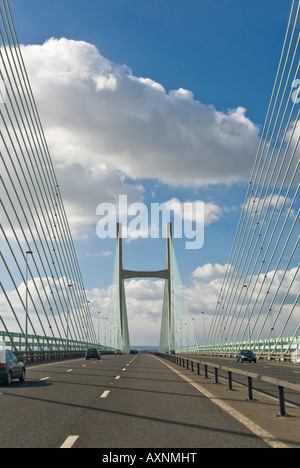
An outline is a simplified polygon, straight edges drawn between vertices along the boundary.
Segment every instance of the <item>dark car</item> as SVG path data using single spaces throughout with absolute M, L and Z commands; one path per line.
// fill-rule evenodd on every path
M 18 359 L 16 355 L 12 351 L 6 350 L 0 350 L 0 381 L 4 383 L 9 386 L 14 379 L 19 379 L 20 382 L 25 382 L 26 370 L 24 363 Z
M 91 358 L 95 358 L 99 360 L 101 359 L 101 356 L 99 350 L 96 348 L 88 348 L 85 353 L 85 359 L 87 360 Z
M 257 361 L 257 359 L 254 353 L 250 350 L 242 350 L 238 352 L 236 356 L 237 362 L 252 362 L 256 363 Z

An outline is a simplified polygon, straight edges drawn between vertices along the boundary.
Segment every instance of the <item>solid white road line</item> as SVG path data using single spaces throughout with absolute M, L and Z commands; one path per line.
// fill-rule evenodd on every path
M 79 436 L 75 435 L 77 436 L 69 436 L 66 440 L 62 445 L 60 448 L 72 448 L 72 447 L 75 443 L 79 437 Z
M 104 391 L 100 398 L 107 398 L 108 394 L 109 396 L 110 390 L 106 390 L 108 391 Z

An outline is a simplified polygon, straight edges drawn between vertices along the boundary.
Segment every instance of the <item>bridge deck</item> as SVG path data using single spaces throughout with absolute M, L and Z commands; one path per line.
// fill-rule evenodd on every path
M 61 447 L 65 442 L 75 447 L 116 448 L 153 448 L 252 447 L 268 447 L 267 443 L 215 404 L 185 380 L 169 366 L 150 355 L 120 355 L 115 356 L 104 356 L 101 361 L 86 361 L 82 359 L 36 366 L 28 368 L 26 384 L 12 383 L 12 387 L 0 387 L 2 418 L 5 423 L 5 430 L 0 430 L 0 447 Z

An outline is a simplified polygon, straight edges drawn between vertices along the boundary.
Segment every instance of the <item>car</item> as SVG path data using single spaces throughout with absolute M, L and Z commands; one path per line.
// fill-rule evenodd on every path
M 88 348 L 85 353 L 85 359 L 87 360 L 91 358 L 95 358 L 99 360 L 101 360 L 101 355 L 98 349 L 96 348 Z
M 26 369 L 25 365 L 13 352 L 9 350 L 1 349 L 0 352 L 0 381 L 4 383 L 9 386 L 14 379 L 19 379 L 20 382 L 24 382 L 26 375 Z
M 240 350 L 237 354 L 236 356 L 237 362 L 252 362 L 256 363 L 257 361 L 257 359 L 254 353 L 250 350 Z

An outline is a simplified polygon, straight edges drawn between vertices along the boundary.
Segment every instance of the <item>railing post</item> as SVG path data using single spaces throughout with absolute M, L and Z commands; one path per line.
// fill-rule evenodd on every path
M 198 361 L 197 366 L 197 374 L 200 375 L 200 364 Z
M 218 384 L 218 368 L 216 367 L 214 368 L 215 374 L 215 383 Z
M 232 372 L 230 371 L 228 371 L 228 387 L 231 392 L 233 390 L 232 379 Z
M 208 379 L 208 368 L 207 364 L 204 365 L 205 369 L 205 379 Z
M 252 377 L 250 377 L 248 376 L 248 398 L 251 402 L 253 399 L 253 390 L 252 381 Z
M 284 387 L 280 386 L 278 386 L 279 397 L 280 413 L 281 416 L 286 416 L 285 406 L 284 391 Z

